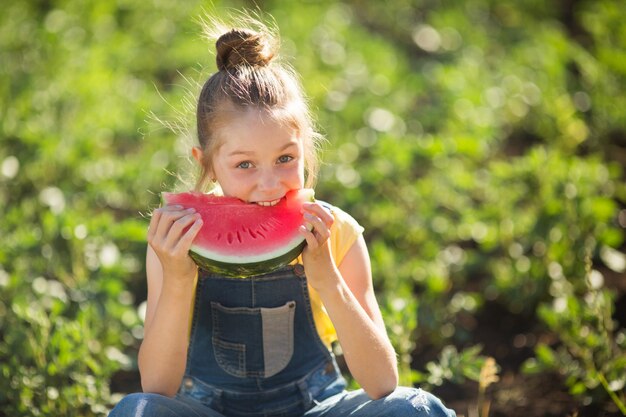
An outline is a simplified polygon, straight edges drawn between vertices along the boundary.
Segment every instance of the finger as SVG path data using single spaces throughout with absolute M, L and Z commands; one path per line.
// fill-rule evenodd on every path
M 306 242 L 307 242 L 307 246 L 310 250 L 314 250 L 318 248 L 319 247 L 319 243 L 318 241 L 312 232 L 308 230 L 305 226 L 300 226 L 299 231 L 305 238 Z
M 195 238 L 202 227 L 203 223 L 202 219 L 198 216 L 190 227 L 179 240 L 177 245 L 177 249 L 185 253 L 189 251 Z
M 154 239 L 160 218 L 161 218 L 161 213 L 160 209 L 157 209 L 152 212 L 147 235 L 147 241 L 150 242 Z
M 166 205 L 159 208 L 162 210 L 171 210 L 175 211 L 177 210 L 181 210 L 185 209 L 185 207 L 181 205 L 177 204 L 175 205 Z
M 195 211 L 192 209 L 182 210 L 178 209 L 174 209 L 166 210 L 168 209 L 162 211 L 161 218 L 157 230 L 155 238 L 158 239 L 165 240 L 169 234 L 171 228 L 176 221 L 185 216 L 193 213 Z
M 156 252 L 168 258 L 175 259 L 175 258 L 186 257 L 192 242 L 191 241 L 183 245 L 179 244 L 183 239 L 195 221 L 199 219 L 199 214 L 194 214 L 190 213 L 185 215 L 174 222 L 165 236 L 157 235 L 156 239 L 151 244 Z M 192 236 L 192 240 L 198 232 L 194 230 L 194 236 Z
M 167 212 L 184 211 L 185 207 L 181 205 L 169 205 L 165 206 L 162 206 L 153 211 L 153 215 L 158 212 L 161 213 Z
M 330 235 L 330 230 L 328 226 L 322 219 L 307 212 L 304 213 L 304 217 L 307 222 L 312 225 L 313 229 L 313 234 L 319 237 L 320 240 L 327 239 Z
M 177 246 L 179 241 L 189 228 L 200 216 L 198 213 L 191 213 L 187 213 L 173 222 L 167 234 L 166 240 L 171 248 Z
M 311 214 L 311 213 L 306 212 L 302 215 L 305 221 L 305 225 L 309 231 L 310 230 L 315 229 L 316 225 L 318 228 L 321 221 L 318 217 Z
M 170 212 L 176 210 L 180 210 L 184 207 L 180 206 L 168 206 L 166 207 L 161 207 L 154 210 L 151 214 L 151 218 L 148 230 L 147 239 L 149 241 L 153 241 L 159 229 L 159 226 L 162 220 L 164 213 Z
M 309 212 L 309 213 L 313 214 L 318 217 L 330 228 L 334 222 L 334 217 L 331 211 L 325 208 L 318 203 L 305 203 L 303 206 L 303 213 Z

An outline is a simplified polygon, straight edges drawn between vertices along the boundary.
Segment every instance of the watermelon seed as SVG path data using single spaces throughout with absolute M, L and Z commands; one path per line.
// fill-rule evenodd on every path
M 232 244 L 234 239 L 233 240 L 233 236 L 232 233 L 229 232 L 227 236 L 227 240 L 229 244 Z
M 257 237 L 255 233 L 250 229 L 247 229 L 248 232 L 253 239 L 256 239 Z
M 237 238 L 240 243 L 242 243 L 243 242 L 239 231 L 237 231 Z
M 268 224 L 272 229 L 277 230 L 280 224 L 276 219 L 272 218 L 265 224 Z

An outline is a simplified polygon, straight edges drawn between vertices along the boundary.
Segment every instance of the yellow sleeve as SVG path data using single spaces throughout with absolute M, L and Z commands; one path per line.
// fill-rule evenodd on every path
M 331 251 L 336 264 L 339 266 L 343 259 L 358 237 L 363 233 L 364 229 L 354 218 L 342 210 L 336 207 L 332 207 L 331 209 L 335 221 L 331 229 Z
M 322 205 L 331 210 L 334 218 L 334 222 L 331 228 L 331 233 L 330 242 L 332 255 L 335 262 L 338 267 L 347 253 L 364 229 L 354 218 L 339 208 L 325 204 Z M 309 291 L 312 310 L 316 328 L 321 339 L 330 350 L 332 342 L 337 340 L 336 331 L 318 294 L 313 288 L 309 286 Z

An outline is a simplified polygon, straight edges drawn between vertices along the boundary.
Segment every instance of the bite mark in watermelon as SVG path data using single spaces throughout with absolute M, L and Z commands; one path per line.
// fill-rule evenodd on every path
M 194 208 L 201 216 L 203 224 L 192 245 L 190 255 L 200 268 L 229 277 L 246 277 L 270 272 L 290 263 L 302 252 L 306 242 L 298 230 L 301 225 L 305 224 L 301 210 L 303 203 L 314 201 L 314 191 L 311 189 L 291 190 L 275 206 L 264 206 L 245 202 L 236 198 L 219 196 L 194 192 L 176 193 L 161 193 L 165 205 L 177 204 L 187 208 Z

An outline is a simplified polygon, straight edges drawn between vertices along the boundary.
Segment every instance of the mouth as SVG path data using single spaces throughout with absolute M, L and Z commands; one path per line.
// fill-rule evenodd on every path
M 274 206 L 279 203 L 281 199 L 277 199 L 275 200 L 267 201 L 263 201 L 255 202 L 255 204 L 257 204 L 261 206 L 268 207 Z

